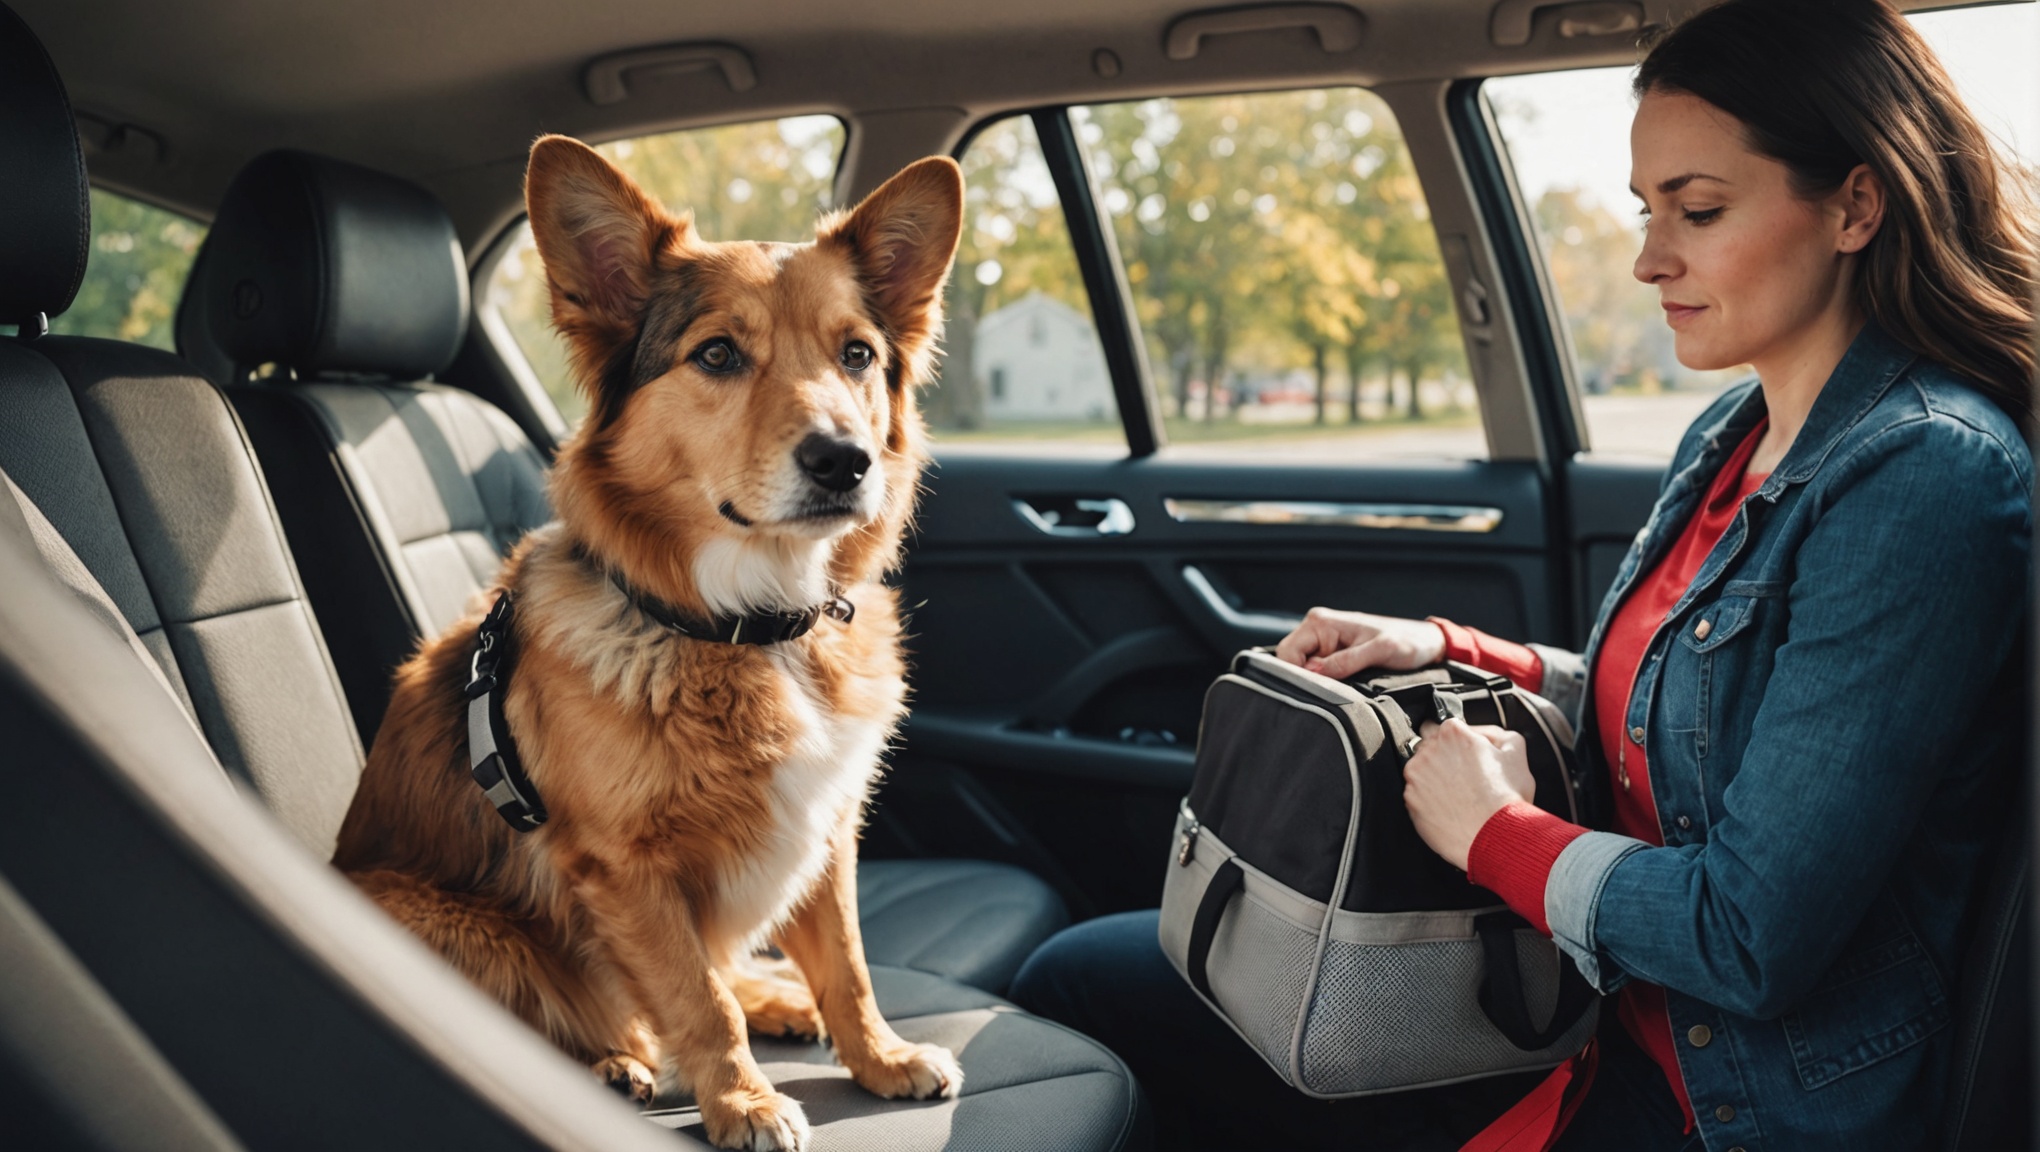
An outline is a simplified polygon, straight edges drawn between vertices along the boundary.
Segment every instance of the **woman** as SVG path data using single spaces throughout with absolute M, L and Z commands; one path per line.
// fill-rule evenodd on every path
M 1960 929 L 1986 845 L 2016 792 L 2028 554 L 2032 463 L 2022 436 L 2031 371 L 2033 251 L 2017 193 L 1931 52 L 1902 16 L 1867 0 L 1729 0 L 1672 30 L 1638 69 L 1632 179 L 1648 218 L 1636 278 L 1657 288 L 1683 364 L 1699 370 L 1751 364 L 1758 380 L 1729 390 L 1688 430 L 1653 513 L 1612 585 L 1585 656 L 1513 645 L 1451 624 L 1317 610 L 1279 646 L 1281 657 L 1336 677 L 1457 657 L 1509 675 L 1579 715 L 1579 749 L 1606 787 L 1591 833 L 1535 810 L 1521 748 L 1496 730 L 1431 725 L 1406 770 L 1406 802 L 1427 844 L 1557 940 L 1593 984 L 1616 997 L 1602 1019 L 1599 1071 L 1560 1149 L 1912 1149 L 1934 1132 L 1945 1092 Z M 1150 1090 L 1167 1144 L 1452 1147 L 1524 1086 L 1521 1077 L 1327 1106 L 1286 1091 L 1194 999 L 1159 954 L 1151 912 L 1087 923 L 1045 944 L 1017 979 L 1015 999 L 1119 1047 Z

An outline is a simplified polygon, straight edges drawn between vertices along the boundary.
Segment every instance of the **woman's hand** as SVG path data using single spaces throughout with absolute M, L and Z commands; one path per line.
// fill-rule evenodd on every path
M 1442 660 L 1446 642 L 1443 630 L 1431 622 L 1320 608 L 1312 608 L 1297 628 L 1282 640 L 1275 651 L 1278 658 L 1331 678 L 1343 679 L 1369 668 L 1410 671 Z
M 1482 827 L 1493 814 L 1510 803 L 1534 801 L 1535 782 L 1528 767 L 1525 741 L 1520 735 L 1496 726 L 1471 726 L 1456 718 L 1442 723 L 1424 723 L 1420 745 L 1405 766 L 1405 802 L 1420 836 L 1439 856 L 1463 871 L 1467 869 L 1471 846 Z

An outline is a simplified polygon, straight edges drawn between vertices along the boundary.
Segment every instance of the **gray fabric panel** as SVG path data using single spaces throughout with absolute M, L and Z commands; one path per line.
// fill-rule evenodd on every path
M 69 544 L 29 498 L 5 474 L 0 474 L 7 498 L 0 500 L 0 509 L 8 514 L 0 519 L 0 529 L 10 531 L 34 547 L 57 578 L 79 596 L 86 605 L 108 628 L 126 639 L 138 654 L 156 666 L 166 689 L 176 697 L 188 716 L 196 715 L 172 651 L 160 627 L 153 629 L 144 637 L 138 635 Z
M 417 390 L 420 407 L 430 415 L 459 459 L 463 472 L 474 486 L 498 552 L 506 552 L 523 534 L 553 518 L 545 486 L 546 470 L 544 461 L 514 421 L 497 408 L 463 391 L 436 386 Z
M 1137 1097 L 1131 1076 L 1108 1050 L 1075 1032 L 1024 1013 L 992 996 L 910 971 L 874 966 L 871 971 L 880 1009 L 903 1039 L 949 1046 L 965 1070 L 965 1082 L 959 1099 L 931 1101 L 887 1101 L 858 1088 L 825 1046 L 753 1038 L 752 1051 L 775 1086 L 800 1101 L 814 1131 L 813 1152 L 931 1152 L 935 1150 L 1101 1152 L 1121 1147 L 1129 1134 Z M 698 1112 L 682 1097 L 649 1116 L 655 1122 L 701 1140 Z
M 56 366 L 34 348 L 12 341 L 0 341 L 0 466 L 56 527 L 137 632 L 146 632 L 161 625 L 159 613 L 129 543 L 68 385 Z M 56 342 L 50 337 L 36 345 Z
M 0 983 L 0 1065 L 31 1083 L 31 1089 L 94 1146 L 112 1149 L 159 1149 L 165 1152 L 225 1152 L 242 1146 L 87 971 L 6 881 L 0 878 L 0 970 L 8 974 Z
M 200 621 L 167 626 L 181 666 L 188 671 L 201 721 L 223 765 L 253 785 L 282 823 L 323 859 L 331 856 L 340 826 L 358 783 L 360 762 L 351 721 L 337 700 L 320 698 L 315 691 L 331 682 L 309 615 L 300 601 L 292 600 Z
M 1062 900 L 1045 883 L 1024 870 L 991 862 L 967 860 L 860 861 L 858 875 L 859 910 L 868 959 L 873 963 L 920 970 L 995 992 L 1003 991 L 1033 948 L 1069 922 Z
M 474 531 L 439 535 L 401 545 L 392 559 L 407 569 L 416 600 L 412 613 L 427 635 L 435 635 L 459 619 L 473 596 L 490 581 L 501 562 L 485 539 Z M 487 559 L 479 572 L 477 559 Z
M 511 420 L 490 405 L 460 390 L 437 386 L 316 383 L 297 386 L 318 411 L 384 556 L 390 557 L 407 610 L 424 633 L 436 633 L 460 618 L 474 593 L 492 581 L 503 553 L 527 531 L 550 518 L 543 461 Z
M 54 340 L 50 354 L 69 379 L 129 539 L 165 622 L 191 621 L 299 596 L 283 542 L 251 455 L 223 395 L 177 360 L 151 350 L 102 341 Z

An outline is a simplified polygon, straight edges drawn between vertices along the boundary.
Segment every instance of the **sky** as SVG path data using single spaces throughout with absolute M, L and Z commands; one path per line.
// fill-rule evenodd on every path
M 1624 213 L 1637 207 L 1628 190 L 1628 131 L 1635 104 L 1627 91 L 1632 68 L 1606 68 L 1490 80 L 1486 88 L 1495 106 L 1525 197 L 1532 202 L 1551 187 L 1580 187 L 1609 209 Z M 2028 165 L 2040 165 L 2040 45 L 2040 3 L 2017 3 L 1920 14 L 1912 19 L 1939 55 L 1973 112 L 2010 152 Z

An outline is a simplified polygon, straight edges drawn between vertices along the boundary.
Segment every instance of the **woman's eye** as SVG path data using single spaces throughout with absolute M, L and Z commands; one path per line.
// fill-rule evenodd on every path
M 1684 213 L 1685 219 L 1690 223 L 1703 226 L 1712 222 L 1719 217 L 1723 210 L 1721 207 L 1699 210 L 1689 210 Z
M 718 374 L 734 371 L 739 365 L 739 358 L 733 345 L 727 339 L 717 338 L 707 342 L 697 349 L 691 358 L 696 365 L 706 372 Z
M 852 341 L 842 350 L 841 363 L 851 372 L 860 372 L 869 367 L 875 358 L 875 351 L 863 341 Z

